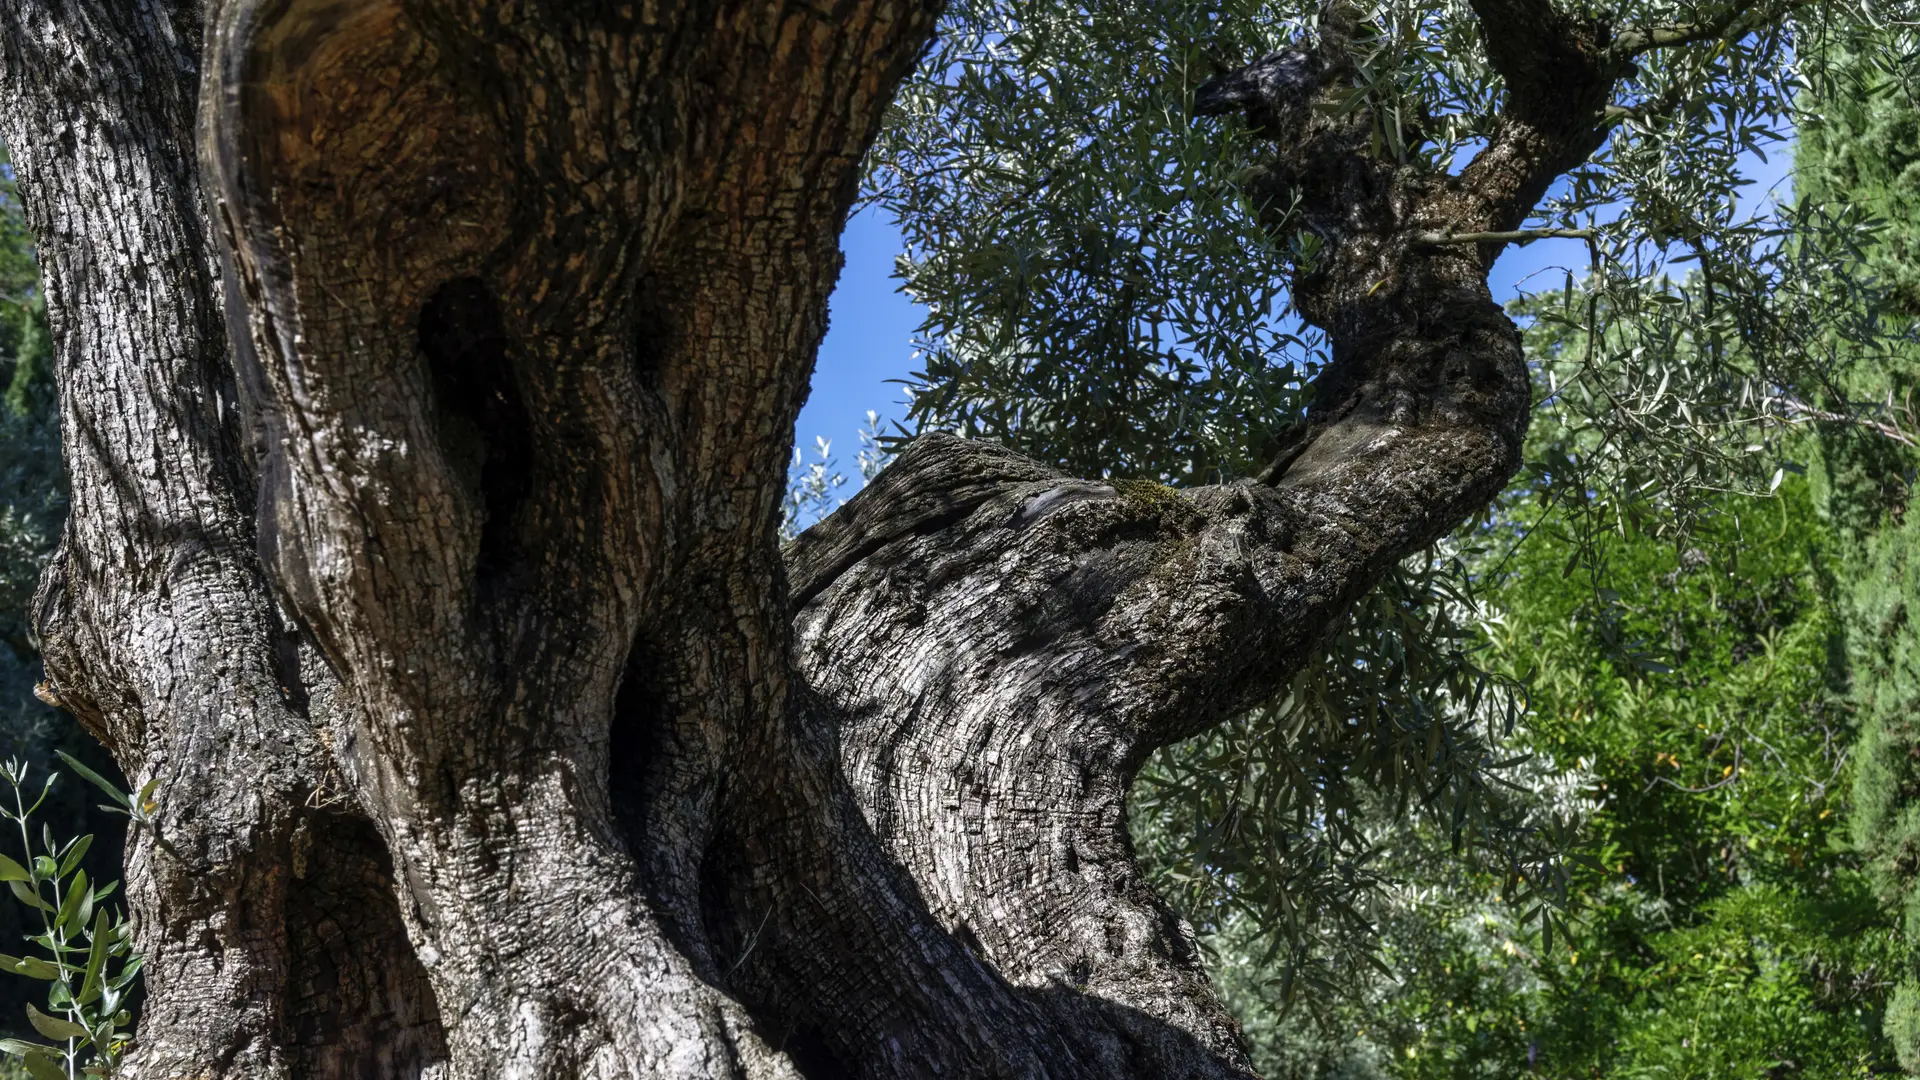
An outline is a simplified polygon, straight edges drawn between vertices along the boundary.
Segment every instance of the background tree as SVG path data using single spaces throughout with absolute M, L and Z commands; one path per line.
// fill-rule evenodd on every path
M 1497 618 L 1485 627 L 1489 665 L 1527 675 L 1532 697 L 1513 747 L 1534 757 L 1511 778 L 1580 824 L 1566 919 L 1550 946 L 1499 892 L 1499 878 L 1454 857 L 1444 828 L 1409 829 L 1382 814 L 1371 823 L 1380 877 L 1392 883 L 1373 906 L 1384 970 L 1350 979 L 1344 1000 L 1303 1002 L 1284 1015 L 1260 937 L 1245 920 L 1220 928 L 1221 980 L 1269 1075 L 1447 1077 L 1507 1076 L 1523 1064 L 1547 1075 L 1598 1076 L 1867 1075 L 1892 1059 L 1879 1031 L 1895 949 L 1861 857 L 1846 841 L 1854 722 L 1846 703 L 1832 540 L 1803 480 L 1789 479 L 1774 500 L 1731 498 L 1681 545 L 1637 532 L 1584 546 L 1522 501 L 1482 569 L 1502 568 L 1484 592 Z
M 55 543 L 66 509 L 59 457 L 58 425 L 54 412 L 51 341 L 30 238 L 11 178 L 0 179 L 0 377 L 5 383 L 5 410 L 0 412 L 0 621 L 8 648 L 0 653 L 0 728 L 12 741 L 8 756 L 19 753 L 51 729 L 56 715 L 33 696 L 32 688 L 40 677 L 37 652 L 28 620 L 31 598 L 41 570 Z M 11 171 L 0 156 L 0 177 Z
M 1610 15 L 1532 0 L 1273 11 L 1227 32 L 1280 51 L 1207 83 L 1184 77 L 1167 118 L 1243 112 L 1251 126 L 1215 136 L 1248 167 L 1241 227 L 1272 273 L 1292 261 L 1287 301 L 1325 337 L 1322 359 L 1269 386 L 1293 395 L 1248 450 L 1201 459 L 1179 476 L 1110 468 L 1083 479 L 1004 449 L 929 436 L 782 557 L 777 538 L 788 437 L 821 327 L 855 172 L 895 86 L 935 28 L 933 11 L 912 5 L 632 7 L 315 0 L 130 9 L 70 2 L 10 6 L 0 24 L 0 132 L 16 153 L 45 268 L 73 512 L 35 600 L 51 686 L 139 784 L 159 780 L 161 812 L 128 856 L 152 987 L 136 1068 L 143 1075 L 882 1075 L 1219 1076 L 1246 1072 L 1245 1052 L 1180 922 L 1143 881 L 1126 839 L 1126 785 L 1155 749 L 1281 698 L 1373 584 L 1489 501 L 1518 465 L 1531 391 L 1515 328 L 1487 295 L 1485 269 L 1563 173 L 1574 193 L 1548 209 L 1554 220 L 1630 197 L 1613 263 L 1626 264 L 1635 230 L 1698 248 L 1712 285 L 1699 298 L 1624 272 L 1625 295 L 1695 310 L 1674 326 L 1742 330 L 1746 351 L 1686 345 L 1692 401 L 1771 416 L 1788 337 L 1717 292 L 1769 265 L 1759 236 L 1703 211 L 1732 149 L 1789 100 L 1792 45 L 1850 9 L 1705 8 L 1650 4 Z M 1641 423 L 1627 459 L 1672 473 L 1726 457 Z M 1445 744 L 1449 720 L 1433 714 L 1407 730 L 1382 722 L 1367 768 L 1394 776 L 1410 761 L 1407 731 Z M 1179 73 L 1194 49 L 1108 23 L 1107 51 Z M 1487 811 L 1475 748 L 1445 787 L 1458 814 Z M 1618 367 L 1657 397 L 1654 372 L 1643 351 Z M 992 27 L 946 39 L 976 49 L 1006 38 Z M 936 52 L 930 86 L 969 61 Z
M 1873 42 L 1852 42 L 1821 69 L 1827 91 L 1803 128 L 1799 182 L 1806 201 L 1850 204 L 1881 223 L 1865 253 L 1865 273 L 1887 299 L 1887 317 L 1908 343 L 1879 362 L 1855 365 L 1830 393 L 1835 401 L 1877 402 L 1888 424 L 1886 431 L 1831 424 L 1821 426 L 1817 472 L 1838 542 L 1850 690 L 1862 723 L 1855 788 L 1854 838 L 1873 859 L 1883 897 L 1901 919 L 1905 941 L 1895 975 L 1900 984 L 1889 1009 L 1886 1032 L 1908 1073 L 1920 1072 L 1920 925 L 1915 919 L 1916 873 L 1920 868 L 1920 807 L 1914 757 L 1920 738 L 1913 719 L 1920 704 L 1920 673 L 1914 668 L 1920 636 L 1911 612 L 1920 583 L 1915 521 L 1907 512 L 1917 463 L 1912 396 L 1920 366 L 1920 321 L 1920 227 L 1912 195 L 1920 181 L 1920 66 L 1911 47 L 1903 55 L 1873 48 Z

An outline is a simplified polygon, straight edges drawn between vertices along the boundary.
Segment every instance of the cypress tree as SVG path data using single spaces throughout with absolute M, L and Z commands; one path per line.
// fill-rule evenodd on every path
M 1920 453 L 1896 435 L 1914 433 L 1913 395 L 1920 386 L 1920 348 L 1911 344 L 1920 326 L 1920 151 L 1920 82 L 1914 65 L 1873 64 L 1861 58 L 1874 50 L 1839 51 L 1818 71 L 1821 100 L 1818 123 L 1802 125 L 1796 165 L 1802 204 L 1831 213 L 1855 213 L 1884 224 L 1864 248 L 1864 265 L 1887 301 L 1882 316 L 1905 328 L 1909 345 L 1853 362 L 1838 392 L 1856 401 L 1883 401 L 1889 430 L 1828 424 L 1819 434 L 1819 471 L 1839 550 L 1850 692 L 1861 726 L 1855 766 L 1853 833 L 1890 906 L 1900 915 L 1905 958 L 1883 1027 L 1906 1071 L 1920 1075 L 1920 515 L 1908 513 Z

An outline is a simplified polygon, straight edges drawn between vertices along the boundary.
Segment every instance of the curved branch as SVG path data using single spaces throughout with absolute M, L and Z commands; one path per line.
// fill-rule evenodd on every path
M 992 447 L 932 434 L 917 441 L 869 488 L 788 549 L 788 568 L 807 598 L 798 616 L 800 670 L 820 706 L 840 728 L 847 773 L 876 834 L 915 879 L 935 916 L 1017 986 L 1073 992 L 1125 1007 L 1107 1018 L 1135 1045 L 1159 1046 L 1165 1075 L 1191 1055 L 1151 1034 L 1182 1030 L 1220 1059 L 1239 1062 L 1236 1032 L 1207 987 L 1189 933 L 1140 876 L 1126 835 L 1125 790 L 1151 750 L 1200 731 L 1270 696 L 1297 672 L 1346 608 L 1399 558 L 1429 543 L 1492 497 L 1517 466 L 1529 391 L 1517 332 L 1485 294 L 1431 276 L 1344 316 L 1331 377 L 1319 387 L 1317 411 L 1268 484 L 1250 481 L 1191 491 L 1073 479 Z

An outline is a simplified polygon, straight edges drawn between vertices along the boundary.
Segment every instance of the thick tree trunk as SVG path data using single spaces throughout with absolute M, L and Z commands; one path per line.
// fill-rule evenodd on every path
M 1188 493 L 1076 481 L 992 448 L 930 437 L 781 559 L 775 528 L 789 438 L 820 336 L 858 161 L 935 14 L 923 0 L 686 0 L 670 5 L 523 0 L 83 0 L 16 0 L 0 11 L 0 131 L 22 171 L 54 316 L 74 514 L 40 596 L 39 623 L 54 689 L 138 783 L 157 777 L 163 810 L 127 853 L 151 987 L 133 1067 L 137 1076 L 440 1077 L 836 1076 L 1229 1077 L 1247 1073 L 1235 1026 L 1210 992 L 1188 934 L 1135 868 L 1124 828 L 1125 788 L 1145 755 L 1257 701 L 1287 678 L 1346 605 L 1393 563 L 1482 505 L 1514 469 L 1528 401 L 1516 334 L 1486 294 L 1490 247 L 1425 251 L 1409 230 L 1512 227 L 1553 172 L 1592 149 L 1608 76 L 1601 64 L 1550 124 L 1522 114 L 1488 151 L 1471 189 L 1413 179 L 1369 157 L 1358 119 L 1331 121 L 1307 106 L 1343 77 L 1339 18 L 1316 49 L 1216 85 L 1203 105 L 1244 108 L 1284 140 L 1275 172 L 1300 185 L 1331 257 L 1295 288 L 1302 312 L 1332 331 L 1336 356 L 1310 417 L 1266 479 Z

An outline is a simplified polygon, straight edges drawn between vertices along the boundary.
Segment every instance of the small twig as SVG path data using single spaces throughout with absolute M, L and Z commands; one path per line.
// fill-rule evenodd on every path
M 1659 97 L 1630 106 L 1609 104 L 1604 111 L 1603 126 L 1610 129 L 1629 122 L 1649 124 L 1657 118 L 1663 118 L 1690 101 L 1686 82 L 1675 80 Z
M 1612 51 L 1618 55 L 1629 57 L 1660 48 L 1681 46 L 1719 37 L 1741 23 L 1745 15 L 1755 6 L 1752 0 L 1746 2 L 1731 4 L 1714 18 L 1697 22 L 1649 26 L 1622 31 L 1614 41 Z
M 1466 232 L 1432 232 L 1422 233 L 1415 237 L 1415 244 L 1436 247 L 1454 244 L 1489 243 L 1512 243 L 1525 244 L 1536 240 L 1554 238 L 1591 239 L 1598 235 L 1591 229 L 1544 228 L 1503 231 Z

